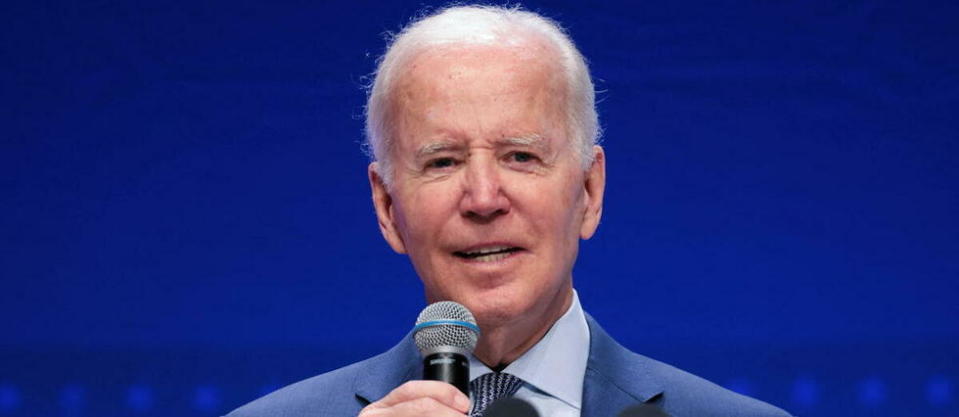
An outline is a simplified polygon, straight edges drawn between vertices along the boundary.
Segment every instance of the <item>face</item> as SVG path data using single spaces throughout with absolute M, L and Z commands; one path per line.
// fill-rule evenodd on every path
M 375 162 L 370 168 L 370 177 L 379 223 L 387 242 L 398 252 L 408 254 L 424 285 L 427 301 L 454 300 L 468 307 L 483 325 L 498 325 L 520 317 L 541 315 L 570 299 L 572 268 L 577 255 L 579 238 L 590 238 L 599 222 L 604 181 L 604 156 L 600 147 L 594 147 L 595 162 L 586 171 L 573 149 L 565 121 L 567 91 L 562 74 L 545 48 L 510 49 L 474 46 L 428 50 L 411 59 L 397 80 L 390 100 L 393 182 L 388 189 L 377 174 Z

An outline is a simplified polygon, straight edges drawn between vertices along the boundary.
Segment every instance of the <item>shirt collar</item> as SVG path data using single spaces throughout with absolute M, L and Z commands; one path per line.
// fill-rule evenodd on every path
M 566 403 L 580 410 L 582 402 L 583 382 L 588 359 L 590 339 L 588 326 L 575 289 L 570 307 L 553 325 L 540 341 L 516 360 L 508 365 L 503 371 L 516 376 L 537 389 Z M 488 373 L 492 372 L 486 365 L 471 355 L 470 368 L 471 380 Z

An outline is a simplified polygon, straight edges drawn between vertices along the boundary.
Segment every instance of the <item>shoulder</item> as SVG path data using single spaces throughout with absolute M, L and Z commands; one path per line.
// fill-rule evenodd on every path
M 366 360 L 291 384 L 240 407 L 228 414 L 227 417 L 271 417 L 275 416 L 294 417 L 301 417 L 325 415 L 355 415 L 362 408 L 354 393 L 354 382 L 357 376 L 366 369 L 369 362 L 376 358 Z
M 388 351 L 360 362 L 292 384 L 245 405 L 231 412 L 227 417 L 302 417 L 355 415 L 367 404 L 384 396 L 395 387 L 413 378 L 419 362 L 419 356 L 409 334 L 402 341 Z
M 695 375 L 654 359 L 630 351 L 611 338 L 591 317 L 587 316 L 590 332 L 590 354 L 587 379 L 598 386 L 586 391 L 599 392 L 601 387 L 607 394 L 595 394 L 595 399 L 614 400 L 608 393 L 614 391 L 623 393 L 619 400 L 623 405 L 647 402 L 657 404 L 672 417 L 789 417 L 788 413 L 767 403 L 736 393 Z
M 647 369 L 662 381 L 663 392 L 657 403 L 673 417 L 708 417 L 712 416 L 761 417 L 789 417 L 790 414 L 781 409 L 761 401 L 731 391 L 705 379 L 656 360 L 632 353 L 637 361 L 643 361 Z

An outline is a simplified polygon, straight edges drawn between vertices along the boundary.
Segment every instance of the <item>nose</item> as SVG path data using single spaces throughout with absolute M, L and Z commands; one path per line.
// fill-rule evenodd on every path
M 463 192 L 460 204 L 460 211 L 463 216 L 469 219 L 480 222 L 488 222 L 509 212 L 510 208 L 510 200 L 504 193 L 503 187 L 496 165 L 494 161 L 485 161 L 480 158 L 476 158 L 467 163 L 463 184 Z

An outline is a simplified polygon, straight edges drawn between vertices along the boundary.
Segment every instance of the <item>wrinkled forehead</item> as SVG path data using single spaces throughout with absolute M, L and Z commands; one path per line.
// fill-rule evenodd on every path
M 485 116 L 488 123 L 492 117 L 497 122 L 507 123 L 513 118 L 529 120 L 529 114 L 509 113 L 518 110 L 535 113 L 542 118 L 548 116 L 550 124 L 565 129 L 566 108 L 568 84 L 550 44 L 534 42 L 521 46 L 467 45 L 445 45 L 423 50 L 409 57 L 394 82 L 389 104 L 391 136 L 398 139 L 412 122 L 429 124 L 431 117 L 459 112 L 460 119 L 467 119 L 471 116 Z M 475 112 L 464 115 L 465 110 Z
M 457 81 L 488 80 L 501 82 L 484 85 L 492 90 L 505 85 L 510 81 L 529 85 L 554 84 L 556 88 L 563 85 L 561 68 L 545 46 L 533 44 L 528 47 L 511 47 L 472 45 L 466 46 L 449 45 L 422 51 L 410 57 L 398 79 L 398 87 L 410 87 L 415 85 L 421 88 L 429 85 L 445 85 L 451 80 Z
M 473 71 L 472 76 L 487 73 L 491 75 L 500 74 L 505 70 L 516 76 L 530 76 L 541 77 L 545 80 L 563 80 L 563 71 L 560 62 L 560 54 L 555 45 L 536 37 L 530 37 L 520 42 L 514 42 L 507 44 L 465 43 L 424 45 L 414 49 L 399 60 L 394 76 L 398 84 L 408 83 L 412 81 L 443 81 L 437 72 L 446 70 L 446 76 L 471 75 L 459 72 L 471 67 Z

